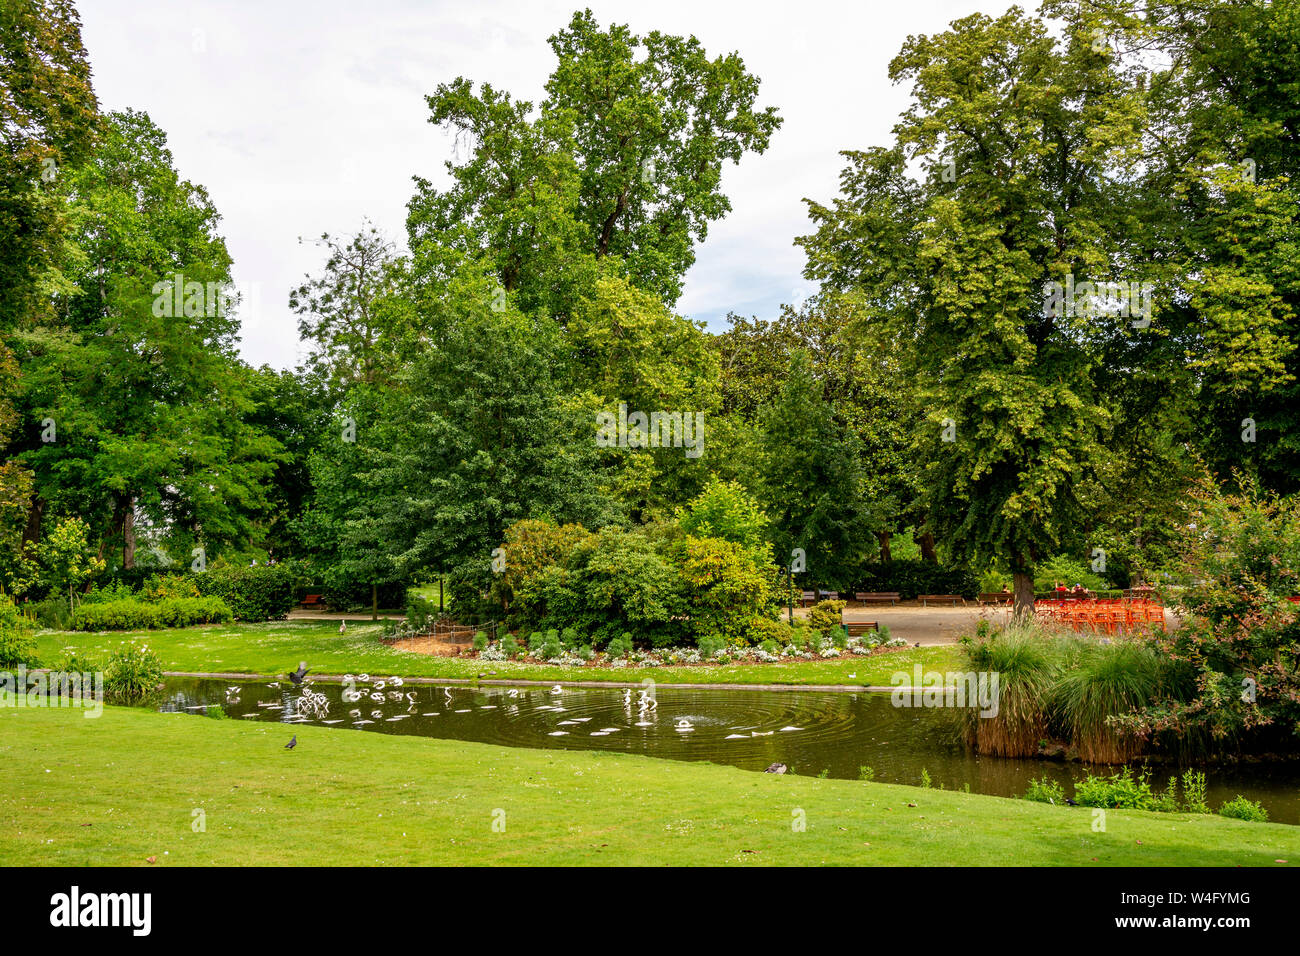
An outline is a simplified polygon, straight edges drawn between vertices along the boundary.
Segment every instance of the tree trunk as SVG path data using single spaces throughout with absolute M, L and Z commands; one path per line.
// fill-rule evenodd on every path
M 37 494 L 32 495 L 28 519 L 23 538 L 25 544 L 35 545 L 39 543 L 41 536 L 43 516 L 47 503 Z
M 134 498 L 128 498 L 126 502 L 123 520 L 123 568 L 132 569 L 135 565 L 136 543 L 134 506 Z
M 1014 603 L 1014 617 L 1019 620 L 1032 618 L 1034 613 L 1034 582 L 1032 574 L 1025 570 L 1018 570 L 1013 573 Z
M 378 618 L 378 592 L 377 583 L 372 583 L 372 621 L 376 621 Z
M 889 563 L 892 559 L 890 545 L 891 533 L 887 531 L 882 532 L 877 532 L 877 537 L 879 542 L 880 556 L 882 563 Z
M 933 534 L 929 531 L 925 531 L 914 538 L 920 547 L 923 561 L 931 563 L 937 563 L 937 558 L 935 548 L 935 539 Z

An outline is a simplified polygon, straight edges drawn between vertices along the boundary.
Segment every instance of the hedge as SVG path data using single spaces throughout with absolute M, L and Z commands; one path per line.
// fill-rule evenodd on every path
M 133 630 L 166 627 L 183 627 L 201 624 L 229 622 L 233 616 L 230 607 L 222 600 L 212 597 L 170 599 L 152 603 L 134 599 L 129 599 L 82 605 L 73 616 L 72 629 L 82 631 Z
M 296 605 L 295 574 L 287 564 L 276 565 L 214 566 L 204 572 L 194 574 L 192 578 L 202 595 L 219 598 L 224 601 L 237 620 L 248 622 L 258 622 L 283 619 Z
M 917 560 L 896 560 L 891 562 L 866 565 L 857 584 L 841 593 L 841 597 L 851 597 L 854 591 L 877 592 L 898 591 L 902 600 L 911 600 L 922 594 L 957 594 L 968 599 L 975 599 L 979 590 L 978 578 L 967 569 L 945 567 L 936 563 Z

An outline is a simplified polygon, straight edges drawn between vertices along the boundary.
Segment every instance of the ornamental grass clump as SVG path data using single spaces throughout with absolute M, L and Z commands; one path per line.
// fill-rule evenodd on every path
M 1127 639 L 1109 644 L 1080 642 L 1066 651 L 1067 664 L 1054 686 L 1050 703 L 1050 720 L 1054 728 L 1076 748 L 1081 759 L 1088 762 L 1113 764 L 1126 763 L 1143 753 L 1145 738 L 1117 719 L 1148 705 L 1156 696 L 1162 684 L 1162 663 L 1149 644 Z
M 966 667 L 971 671 L 998 674 L 999 701 L 996 714 L 984 717 L 975 707 L 963 710 L 966 741 L 977 752 L 998 756 L 1025 757 L 1038 753 L 1040 741 L 1048 736 L 1048 704 L 1063 665 L 1067 644 L 1033 625 L 1013 625 L 981 642 L 965 644 Z

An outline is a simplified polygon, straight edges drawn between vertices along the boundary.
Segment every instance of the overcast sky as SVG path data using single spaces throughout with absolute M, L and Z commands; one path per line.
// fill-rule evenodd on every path
M 424 95 L 457 75 L 492 84 L 519 98 L 539 101 L 554 59 L 546 38 L 567 24 L 574 9 L 589 5 L 602 25 L 627 22 L 638 35 L 654 30 L 698 37 L 711 56 L 736 50 L 762 82 L 759 106 L 775 105 L 786 121 L 765 153 L 724 169 L 723 187 L 733 203 L 732 215 L 713 225 L 688 277 L 677 311 L 721 329 L 727 312 L 765 316 L 813 291 L 802 278 L 803 254 L 791 241 L 808 229 L 803 197 L 827 200 L 835 195 L 842 150 L 885 144 L 909 91 L 891 84 L 886 69 L 908 34 L 933 33 L 970 12 L 1001 13 L 1007 0 L 857 0 L 853 2 L 652 2 L 369 0 L 79 0 L 84 37 L 103 109 L 143 109 L 166 132 L 180 175 L 206 187 L 223 217 L 222 230 L 235 263 L 235 281 L 254 292 L 242 311 L 242 354 L 251 363 L 291 368 L 303 357 L 287 292 L 323 262 L 322 250 L 304 239 L 355 230 L 366 216 L 403 246 L 405 211 L 415 173 L 441 183 L 452 137 L 428 123 Z

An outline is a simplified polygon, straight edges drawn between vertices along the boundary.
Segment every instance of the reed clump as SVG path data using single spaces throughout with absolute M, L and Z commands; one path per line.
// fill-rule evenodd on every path
M 1121 765 L 1143 754 L 1149 742 L 1127 718 L 1158 700 L 1169 680 L 1168 667 L 1146 639 L 1112 639 L 1104 643 L 1096 638 L 1029 622 L 1015 623 L 965 643 L 965 665 L 972 670 L 998 674 L 999 699 L 996 715 L 969 709 L 963 713 L 966 744 L 980 753 L 1009 757 L 1035 756 L 1048 739 L 1067 741 L 1086 762 Z

